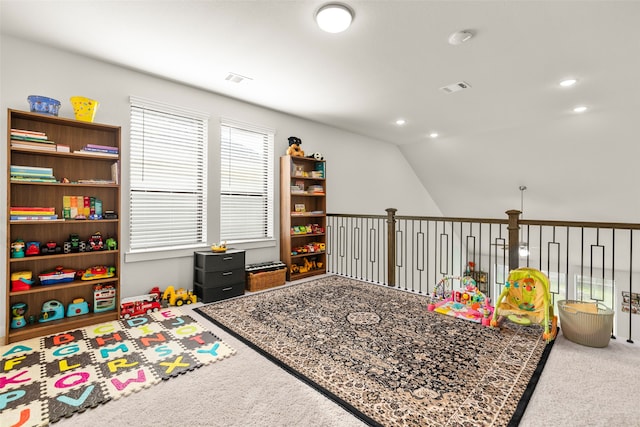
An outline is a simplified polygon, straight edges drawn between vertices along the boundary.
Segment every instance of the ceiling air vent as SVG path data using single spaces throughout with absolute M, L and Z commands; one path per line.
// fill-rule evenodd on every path
M 251 78 L 244 76 L 231 72 L 229 72 L 225 79 L 226 80 L 235 83 L 239 83 L 245 80 L 252 80 Z
M 448 94 L 462 90 L 471 88 L 471 86 L 467 83 L 463 81 L 462 81 L 443 87 L 441 87 L 440 90 Z

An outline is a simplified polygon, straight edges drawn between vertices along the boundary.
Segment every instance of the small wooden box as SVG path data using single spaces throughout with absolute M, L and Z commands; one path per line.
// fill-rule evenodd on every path
M 246 289 L 251 292 L 258 291 L 278 286 L 285 284 L 287 267 L 276 270 L 252 273 L 254 272 L 247 272 L 246 279 Z

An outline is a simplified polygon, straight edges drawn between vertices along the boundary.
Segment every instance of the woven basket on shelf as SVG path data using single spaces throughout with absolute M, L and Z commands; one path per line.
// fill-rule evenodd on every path
M 573 300 L 561 300 L 557 302 L 561 329 L 563 335 L 569 340 L 582 345 L 593 347 L 607 347 L 612 333 L 614 311 L 610 309 L 601 303 L 579 301 Z

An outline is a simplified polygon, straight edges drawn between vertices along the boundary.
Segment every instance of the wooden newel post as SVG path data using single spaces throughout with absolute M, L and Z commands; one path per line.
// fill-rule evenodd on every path
M 509 259 L 509 269 L 512 270 L 519 268 L 519 227 L 519 218 L 522 211 L 516 210 L 509 210 L 505 212 L 508 216 L 508 228 L 507 226 L 509 237 L 508 235 Z
M 396 243 L 395 239 L 396 233 L 396 223 L 395 214 L 398 210 L 394 208 L 386 208 L 387 215 L 388 243 L 388 255 L 387 264 L 388 278 L 388 286 L 395 286 L 395 277 L 396 255 Z

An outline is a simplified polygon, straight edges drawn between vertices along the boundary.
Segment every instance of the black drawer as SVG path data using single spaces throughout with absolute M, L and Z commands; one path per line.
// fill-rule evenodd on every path
M 194 252 L 194 267 L 207 272 L 212 271 L 218 271 L 222 270 L 226 271 L 245 267 L 245 251 L 241 250 L 228 250 L 223 253 L 216 253 L 209 251 L 202 251 Z
M 244 282 L 242 283 L 238 283 L 226 286 L 206 287 L 202 286 L 198 283 L 194 283 L 194 294 L 199 297 L 203 303 L 206 303 L 218 301 L 242 295 L 244 294 Z
M 232 284 L 241 283 L 245 284 L 245 272 L 244 267 L 231 270 L 217 271 L 208 271 L 198 268 L 194 268 L 194 281 L 200 284 L 204 287 L 217 287 Z

